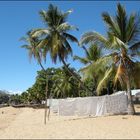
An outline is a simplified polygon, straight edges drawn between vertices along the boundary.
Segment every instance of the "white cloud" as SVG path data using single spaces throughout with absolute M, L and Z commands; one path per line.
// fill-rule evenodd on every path
M 23 92 L 21 91 L 16 90 L 18 91 L 8 90 L 1 89 L 1 91 L 3 91 L 9 94 L 21 94 Z

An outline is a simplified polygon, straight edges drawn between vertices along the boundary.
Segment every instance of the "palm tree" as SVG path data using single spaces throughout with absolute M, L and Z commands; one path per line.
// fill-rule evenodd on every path
M 35 37 L 32 37 L 31 32 L 30 30 L 29 33 L 28 31 L 26 37 L 23 37 L 19 40 L 24 40 L 22 41 L 26 42 L 26 44 L 21 46 L 21 48 L 24 48 L 28 50 L 29 56 L 30 61 L 33 56 L 37 61 L 43 70 L 45 70 L 45 69 L 42 64 L 41 61 L 42 63 L 42 55 L 40 51 L 36 46 L 39 44 L 39 40 Z
M 54 94 L 58 97 L 64 97 L 62 98 L 69 97 L 75 97 L 79 96 L 78 92 L 79 94 L 78 84 L 79 84 L 75 79 L 67 70 L 65 67 L 61 67 L 63 68 L 61 70 L 57 70 L 57 72 L 52 78 L 52 80 L 56 82 L 56 83 L 53 88 L 53 90 Z M 68 68 L 76 74 L 78 73 L 75 73 L 75 69 L 71 68 Z M 57 84 L 58 86 L 55 85 Z
M 132 14 L 128 17 L 126 14 L 125 8 L 119 4 L 117 6 L 117 13 L 115 17 L 111 17 L 108 13 L 103 13 L 102 15 L 104 20 L 108 27 L 107 37 L 105 37 L 100 34 L 96 32 L 90 32 L 86 33 L 82 36 L 81 43 L 82 44 L 87 44 L 93 42 L 99 43 L 99 45 L 103 46 L 111 52 L 107 55 L 98 60 L 98 62 L 93 66 L 100 67 L 103 65 L 108 65 L 108 68 L 103 78 L 100 82 L 97 89 L 98 92 L 105 86 L 107 82 L 115 71 L 116 71 L 115 78 L 115 83 L 118 79 L 122 86 L 124 84 L 127 90 L 128 100 L 128 114 L 133 114 L 135 113 L 134 106 L 132 101 L 131 88 L 131 79 L 130 75 L 134 75 L 133 71 L 135 66 L 136 59 L 135 58 L 139 56 L 138 48 L 139 48 L 140 43 L 138 39 L 139 39 L 140 31 L 140 22 L 136 21 L 138 19 L 136 14 Z
M 56 7 L 51 4 L 50 4 L 48 8 L 48 11 L 43 11 L 45 10 L 40 11 L 40 14 L 43 20 L 43 21 L 47 27 L 47 28 L 34 29 L 32 32 L 32 37 L 36 37 L 39 38 L 40 42 L 37 47 L 41 52 L 43 56 L 44 60 L 46 60 L 46 56 L 49 51 L 52 60 L 55 64 L 57 61 L 57 60 L 61 61 L 66 68 L 73 77 L 75 77 L 78 82 L 80 82 L 83 88 L 86 88 L 82 81 L 68 68 L 68 66 L 65 61 L 69 57 L 67 56 L 72 55 L 72 49 L 70 44 L 69 41 L 78 43 L 78 39 L 69 33 L 68 32 L 72 30 L 78 30 L 76 27 L 71 25 L 67 22 L 66 21 L 68 16 L 72 11 L 70 10 L 64 13 L 62 12 Z
M 118 38 L 123 42 L 128 45 L 129 45 L 130 49 L 136 49 L 140 44 L 140 38 L 139 40 L 140 34 L 140 24 L 139 20 L 140 20 L 139 16 L 135 13 L 132 13 L 129 17 L 126 13 L 126 9 L 125 11 L 124 5 L 123 7 L 119 2 L 117 5 L 117 12 L 115 17 L 109 15 L 109 13 L 105 12 L 102 14 L 103 20 L 107 26 L 108 28 L 108 33 L 112 35 L 113 35 Z
M 74 56 L 73 58 L 74 60 L 78 60 L 80 62 L 85 65 L 83 69 L 82 67 L 79 71 L 83 74 L 83 80 L 87 81 L 88 80 L 92 81 L 93 85 L 92 84 L 93 88 L 92 91 L 96 89 L 97 85 L 97 82 L 99 78 L 100 77 L 101 77 L 103 73 L 100 69 L 100 75 L 97 72 L 97 70 L 95 70 L 92 68 L 92 64 L 96 62 L 103 54 L 103 52 L 100 47 L 97 46 L 97 44 L 91 44 L 87 50 L 85 46 L 82 46 L 83 49 L 85 53 L 85 57 Z M 88 72 L 91 71 L 93 72 Z
M 76 55 L 72 58 L 74 58 L 74 60 L 78 60 L 79 61 L 83 64 L 88 65 L 89 64 L 93 64 L 91 63 L 95 61 L 99 59 L 97 58 L 100 58 L 102 54 L 101 50 L 102 49 L 98 47 L 97 44 L 92 44 L 88 49 L 88 50 L 84 47 L 86 46 L 82 46 L 82 47 L 85 52 L 85 57 L 80 57 Z
M 29 53 L 29 57 L 31 60 L 32 56 L 37 60 L 37 61 L 41 67 L 44 72 L 46 73 L 46 78 L 47 76 L 46 81 L 46 90 L 45 88 L 46 96 L 46 102 L 44 103 L 46 103 L 45 107 L 46 105 L 45 112 L 44 123 L 46 124 L 47 109 L 47 105 L 48 91 L 48 83 L 49 79 L 48 81 L 48 76 L 46 71 L 41 62 L 42 62 L 42 50 L 40 50 L 37 46 L 39 45 L 40 41 L 37 37 L 33 36 L 32 35 L 32 31 L 28 31 L 30 32 L 27 32 L 27 37 L 22 37 L 21 40 L 25 41 L 27 44 L 20 46 L 23 48 L 27 49 Z M 33 96 L 32 95 L 31 93 L 31 96 L 32 97 L 35 97 Z M 48 117 L 49 119 L 49 114 Z

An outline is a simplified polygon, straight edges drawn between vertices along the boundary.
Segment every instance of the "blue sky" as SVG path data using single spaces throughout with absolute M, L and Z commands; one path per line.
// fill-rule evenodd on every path
M 101 12 L 106 11 L 113 15 L 114 15 L 116 9 L 116 5 L 117 1 L 98 1 L 100 2 L 94 1 L 56 1 L 28 1 L 30 2 L 24 1 L 0 1 L 0 47 L 1 51 L 0 56 L 0 89 L 4 89 L 14 91 L 24 91 L 31 86 L 35 82 L 36 72 L 41 69 L 33 59 L 30 64 L 28 54 L 26 50 L 20 48 L 20 46 L 24 44 L 22 41 L 19 41 L 20 38 L 25 35 L 27 31 L 33 28 L 44 27 L 44 25 L 41 20 L 39 16 L 38 12 L 43 9 L 47 9 L 48 5 L 51 3 L 57 5 L 61 10 L 66 11 L 73 8 L 73 13 L 69 16 L 68 20 L 71 24 L 76 25 L 80 30 L 71 33 L 79 39 L 80 39 L 81 35 L 87 31 L 96 31 L 105 34 L 106 30 L 106 27 L 102 21 Z M 140 12 L 139 4 L 140 6 L 140 1 L 121 1 L 120 3 L 124 4 L 128 13 L 133 12 Z M 83 56 L 84 54 L 82 50 L 76 44 L 72 44 L 73 50 L 73 54 Z M 50 57 L 48 55 L 47 60 L 45 65 L 47 69 L 47 67 L 58 67 L 62 65 L 61 63 L 57 63 L 55 66 L 51 61 Z M 70 57 L 67 62 L 72 64 L 70 65 L 78 69 L 82 66 L 82 65 L 76 61 L 73 61 Z

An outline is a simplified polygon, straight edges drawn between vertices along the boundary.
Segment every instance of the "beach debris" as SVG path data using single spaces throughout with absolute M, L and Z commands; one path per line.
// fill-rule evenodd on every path
M 135 107 L 138 108 L 140 108 L 140 106 Z
M 126 117 L 122 117 L 122 119 L 129 119 Z

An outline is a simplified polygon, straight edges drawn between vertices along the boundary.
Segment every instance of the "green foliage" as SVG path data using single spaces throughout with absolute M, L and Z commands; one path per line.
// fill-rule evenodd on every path
M 107 25 L 108 28 L 107 37 L 105 37 L 100 34 L 96 32 L 88 32 L 83 35 L 80 42 L 81 45 L 85 44 L 96 43 L 100 48 L 104 48 L 108 50 L 109 54 L 100 58 L 94 63 L 90 66 L 82 69 L 83 72 L 84 70 L 85 75 L 90 75 L 90 76 L 96 72 L 100 75 L 99 70 L 105 71 L 104 72 L 104 73 L 98 84 L 97 91 L 100 95 L 102 90 L 103 91 L 105 87 L 107 88 L 109 80 L 110 81 L 112 81 L 115 87 L 115 85 L 117 80 L 119 81 L 122 86 L 122 88 L 127 87 L 126 85 L 128 80 L 133 77 L 133 78 L 134 82 L 136 80 L 140 81 L 140 79 L 139 78 L 134 80 L 134 77 L 138 77 L 138 70 L 134 72 L 134 68 L 135 70 L 137 69 L 133 67 L 136 67 L 135 62 L 136 64 L 135 58 L 139 56 L 138 50 L 140 47 L 139 43 L 140 29 L 140 22 L 137 22 L 138 16 L 135 15 L 137 14 L 132 14 L 128 16 L 127 17 L 125 9 L 121 4 L 117 4 L 117 11 L 116 16 L 111 16 L 107 13 L 103 13 L 102 15 L 104 20 Z M 115 81 L 114 79 L 115 76 Z
M 30 102 L 37 103 L 41 103 L 42 100 L 45 100 L 46 94 L 46 83 L 48 86 L 48 99 L 51 95 L 51 97 L 56 98 L 62 98 L 73 97 L 86 96 L 90 96 L 89 92 L 87 91 L 85 92 L 81 87 L 79 82 L 77 82 L 73 76 L 69 73 L 65 67 L 61 67 L 63 68 L 48 68 L 46 71 L 42 70 L 37 72 L 36 80 L 32 87 L 28 88 L 27 91 L 23 92 L 21 95 L 21 101 L 24 103 L 32 103 Z M 75 69 L 71 68 L 69 68 L 76 76 L 80 78 L 80 76 L 76 71 Z M 92 85 L 91 87 L 90 81 L 85 82 L 85 83 L 88 87 L 92 89 Z
M 106 11 L 102 15 L 103 19 L 107 26 L 107 36 L 104 36 L 94 31 L 85 33 L 82 37 L 79 43 L 78 42 L 77 38 L 70 34 L 69 31 L 78 29 L 74 26 L 70 25 L 67 21 L 68 16 L 72 11 L 63 12 L 59 10 L 57 6 L 50 4 L 47 11 L 42 10 L 39 13 L 45 26 L 45 28 L 34 29 L 28 32 L 26 38 L 23 38 L 28 44 L 21 47 L 28 49 L 30 57 L 34 57 L 39 63 L 43 70 L 38 72 L 34 85 L 25 92 L 21 94 L 20 100 L 23 102 L 35 102 L 39 103 L 45 99 L 45 93 L 48 92 L 48 97 L 52 96 L 55 98 L 62 98 L 69 97 L 86 96 L 99 95 L 108 93 L 113 91 L 114 88 L 119 89 L 126 89 L 127 83 L 130 77 L 132 83 L 130 87 L 140 87 L 140 80 L 138 77 L 140 69 L 139 62 L 135 60 L 136 56 L 138 59 L 140 55 L 140 27 L 139 16 L 133 13 L 129 15 L 127 15 L 125 8 L 120 4 L 117 5 L 117 11 L 115 16 L 110 16 Z M 84 64 L 85 66 L 79 70 L 83 74 L 81 76 L 73 69 L 66 64 L 65 60 L 69 57 L 67 56 L 72 55 L 72 50 L 70 42 L 75 42 L 80 44 L 85 52 L 85 57 L 74 56 L 74 60 L 77 60 Z M 46 63 L 46 57 L 48 53 L 49 53 L 53 62 L 56 63 L 58 60 L 63 63 L 65 67 L 56 69 L 54 68 L 49 68 L 45 70 L 41 63 L 43 59 Z M 87 45 L 90 44 L 89 48 L 87 48 L 82 45 Z M 15 95 L 15 100 L 18 99 Z M 83 81 L 80 80 L 82 76 Z
M 82 73 L 83 77 L 82 77 L 85 83 L 90 90 L 91 88 L 91 90 L 93 94 L 89 94 L 92 95 L 97 95 L 95 91 L 97 87 L 98 83 L 100 79 L 104 73 L 105 70 L 103 70 L 107 67 L 106 64 L 108 64 L 109 60 L 107 56 L 106 58 L 107 60 L 102 62 L 103 51 L 102 50 L 97 44 L 90 44 L 90 47 L 89 45 L 88 49 L 83 46 L 81 47 L 83 48 L 85 53 L 85 57 L 74 56 L 74 60 L 78 60 L 82 63 L 86 65 L 85 66 L 79 70 Z
M 23 45 L 22 47 L 26 48 L 29 52 L 29 56 L 31 57 L 34 56 L 35 60 L 36 58 L 43 70 L 44 69 L 45 70 L 43 66 L 42 65 L 42 60 L 43 58 L 46 63 L 46 57 L 48 53 L 49 53 L 53 62 L 56 63 L 57 61 L 58 60 L 62 62 L 71 75 L 73 75 L 78 82 L 80 82 L 83 88 L 86 88 L 80 79 L 68 68 L 66 63 L 65 60 L 67 60 L 68 56 L 71 55 L 72 55 L 72 50 L 71 46 L 69 42 L 74 42 L 78 43 L 78 42 L 77 38 L 70 34 L 69 31 L 73 30 L 77 30 L 77 28 L 76 27 L 71 25 L 67 22 L 67 18 L 68 16 L 72 11 L 70 10 L 66 12 L 63 12 L 58 9 L 58 7 L 51 4 L 50 4 L 47 11 L 42 10 L 41 12 L 40 10 L 40 15 L 42 19 L 46 26 L 46 28 L 42 28 L 34 29 L 28 32 L 26 38 L 24 38 L 28 45 Z M 70 86 L 68 84 L 67 86 L 68 88 L 68 85 L 70 90 Z
M 9 102 L 9 99 L 10 95 L 6 93 L 5 92 L 0 90 L 0 104 L 4 104 Z
M 54 86 L 52 87 L 54 88 L 53 92 L 56 97 L 75 97 L 79 96 L 79 90 L 78 88 L 79 84 L 75 79 L 67 70 L 65 67 L 61 67 L 63 68 L 55 74 L 52 78 L 55 82 Z M 76 73 L 75 69 L 70 68 L 70 70 L 78 76 L 80 76 Z
M 22 103 L 21 96 L 17 94 L 14 94 L 10 96 L 9 103 L 11 104 L 18 105 L 16 104 L 21 104 Z
M 36 38 L 39 40 L 39 44 L 37 44 L 36 48 L 38 48 L 39 52 L 43 55 L 41 55 L 46 61 L 46 57 L 47 53 L 50 53 L 51 58 L 54 63 L 58 60 L 62 61 L 63 58 L 63 60 L 67 59 L 68 55 L 72 55 L 72 49 L 69 43 L 69 41 L 78 43 L 78 40 L 72 35 L 68 33 L 68 32 L 72 30 L 76 30 L 78 29 L 74 26 L 70 25 L 67 21 L 68 16 L 72 11 L 70 10 L 66 12 L 63 12 L 58 9 L 58 7 L 51 4 L 50 4 L 47 11 L 42 10 L 39 13 L 42 19 L 42 20 L 45 24 L 46 28 L 33 29 L 31 32 L 31 37 Z
M 138 15 L 136 13 L 132 13 L 129 15 L 128 16 L 125 9 L 119 2 L 117 5 L 117 9 L 116 16 L 110 16 L 110 14 L 106 12 L 105 11 L 102 15 L 103 19 L 103 21 L 106 23 L 108 27 L 108 32 L 113 35 L 115 36 L 125 43 L 128 43 L 130 45 L 135 44 L 133 43 L 139 42 L 140 32 L 140 24 L 139 19 L 140 19 Z

